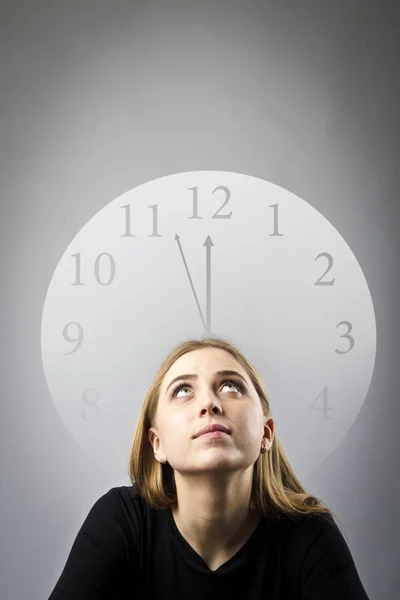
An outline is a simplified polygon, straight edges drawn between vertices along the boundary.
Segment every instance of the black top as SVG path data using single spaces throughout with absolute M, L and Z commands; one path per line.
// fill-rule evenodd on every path
M 332 520 L 328 521 L 320 515 L 272 520 L 262 517 L 256 529 L 235 555 L 214 571 L 210 570 L 205 562 L 179 532 L 170 509 L 158 511 L 153 509 L 137 492 L 134 486 L 113 487 L 94 503 L 76 537 L 60 577 L 48 600 L 223 600 L 227 598 L 233 600 L 368 600 L 347 544 L 336 523 Z

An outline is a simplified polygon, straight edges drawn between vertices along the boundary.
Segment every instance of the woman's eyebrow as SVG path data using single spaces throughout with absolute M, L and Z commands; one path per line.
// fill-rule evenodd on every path
M 235 375 L 239 377 L 245 382 L 247 381 L 244 378 L 241 374 L 234 370 L 222 370 L 215 372 L 214 377 L 224 376 L 228 375 Z M 198 375 L 196 374 L 185 374 L 177 376 L 173 379 L 172 379 L 167 388 L 166 391 L 167 392 L 170 386 L 176 381 L 182 379 L 198 379 Z

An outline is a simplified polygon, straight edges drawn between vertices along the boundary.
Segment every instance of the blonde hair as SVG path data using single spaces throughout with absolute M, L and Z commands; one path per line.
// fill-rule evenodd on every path
M 157 510 L 167 509 L 178 503 L 173 469 L 168 463 L 162 464 L 155 460 L 152 446 L 148 437 L 148 428 L 156 426 L 156 413 L 158 405 L 160 389 L 164 376 L 178 358 L 190 351 L 206 348 L 216 348 L 228 351 L 245 370 L 252 382 L 259 396 L 264 416 L 270 417 L 270 405 L 268 393 L 260 376 L 255 368 L 234 344 L 219 338 L 206 338 L 199 340 L 190 340 L 182 342 L 173 349 L 162 364 L 151 385 L 145 398 L 137 424 L 130 452 L 129 463 L 129 476 L 132 483 L 144 500 L 152 507 Z M 250 509 L 256 508 L 260 514 L 269 518 L 280 518 L 283 513 L 293 518 L 317 513 L 331 521 L 338 517 L 317 497 L 307 493 L 296 476 L 274 430 L 272 445 L 265 454 L 261 454 L 255 462 L 250 500 Z

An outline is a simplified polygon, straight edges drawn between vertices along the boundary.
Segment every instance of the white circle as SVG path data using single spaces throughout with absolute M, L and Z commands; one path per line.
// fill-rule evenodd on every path
M 76 235 L 62 256 L 51 279 L 43 309 L 41 335 L 43 367 L 50 394 L 64 424 L 86 454 L 117 469 L 127 458 L 136 423 L 148 388 L 167 353 L 182 340 L 213 335 L 235 342 L 259 371 L 269 394 L 276 432 L 294 469 L 303 473 L 322 463 L 344 438 L 359 413 L 370 386 L 376 356 L 376 323 L 369 286 L 354 253 L 338 231 L 321 213 L 293 193 L 267 181 L 249 175 L 220 171 L 193 171 L 164 176 L 131 189 L 96 213 Z

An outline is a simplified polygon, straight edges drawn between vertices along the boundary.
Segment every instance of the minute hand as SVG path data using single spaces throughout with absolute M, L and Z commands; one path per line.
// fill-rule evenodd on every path
M 211 236 L 207 236 L 205 243 L 203 245 L 207 247 L 206 287 L 207 324 L 206 324 L 197 296 L 192 280 L 189 269 L 186 262 L 180 242 L 180 236 L 176 233 L 175 238 L 178 244 L 179 248 L 189 280 L 192 289 L 202 322 L 206 333 L 211 331 L 209 330 L 210 323 L 210 319 L 211 291 L 211 251 L 209 248 L 214 245 L 210 237 Z

